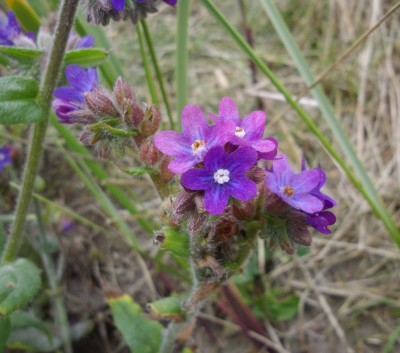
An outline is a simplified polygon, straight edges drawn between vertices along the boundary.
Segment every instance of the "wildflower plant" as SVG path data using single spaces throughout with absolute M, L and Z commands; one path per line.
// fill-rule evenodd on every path
M 177 5 L 180 29 L 178 47 L 183 49 L 187 43 L 187 18 L 188 2 L 173 0 L 83 0 L 82 7 L 89 23 L 107 25 L 111 21 L 129 20 L 136 25 L 146 76 L 152 99 L 145 104 L 123 77 L 112 78 L 106 50 L 97 47 L 93 37 L 86 35 L 78 36 L 72 27 L 79 0 L 62 0 L 54 32 L 37 28 L 35 33 L 24 32 L 14 12 L 3 13 L 0 19 L 0 61 L 7 75 L 0 77 L 0 120 L 1 124 L 34 123 L 19 198 L 9 236 L 2 254 L 0 273 L 0 351 L 11 330 L 11 315 L 34 298 L 41 286 L 40 271 L 31 261 L 17 256 L 23 237 L 25 223 L 41 158 L 51 113 L 57 117 L 54 124 L 70 144 L 76 146 L 75 139 L 65 126 L 74 127 L 71 131 L 79 131 L 78 139 L 83 145 L 92 147 L 98 158 L 111 160 L 117 166 L 121 158 L 134 156 L 134 166 L 123 170 L 134 177 L 148 175 L 162 201 L 160 212 L 150 220 L 139 214 L 126 195 L 117 188 L 109 188 L 116 200 L 134 214 L 143 228 L 152 234 L 154 243 L 162 250 L 171 253 L 178 263 L 191 268 L 192 286 L 190 291 L 179 296 L 173 295 L 149 304 L 152 318 L 170 322 L 167 328 L 143 315 L 142 310 L 129 295 L 111 291 L 106 295 L 116 323 L 132 351 L 173 353 L 175 340 L 181 328 L 194 318 L 206 300 L 234 275 L 241 272 L 260 238 L 271 250 L 278 248 L 293 256 L 298 246 L 311 246 L 313 231 L 328 235 L 337 219 L 332 211 L 337 202 L 323 190 L 328 178 L 322 168 L 307 168 L 304 159 L 298 172 L 290 166 L 288 157 L 278 149 L 278 139 L 266 132 L 267 114 L 258 110 L 242 115 L 232 97 L 222 97 L 215 112 L 205 112 L 194 102 L 186 105 L 187 84 L 178 80 L 177 98 L 181 129 L 175 129 L 170 106 L 150 35 L 143 19 L 157 11 L 162 3 L 173 8 Z M 202 4 L 214 15 L 261 70 L 281 92 L 355 184 L 359 185 L 354 174 L 300 106 L 293 99 L 264 63 L 217 9 L 211 0 L 201 0 Z M 160 110 L 141 35 L 143 31 L 170 120 L 170 128 L 164 128 L 165 122 Z M 82 178 L 90 190 L 96 194 L 110 217 L 117 219 L 119 215 L 112 203 L 91 178 Z M 374 210 L 384 221 L 391 234 L 395 234 L 393 223 L 375 198 L 372 188 L 359 188 L 374 205 Z M 61 302 L 57 311 L 62 327 L 62 343 L 67 353 L 72 352 L 69 327 Z M 145 255 L 138 240 L 131 235 L 128 225 L 117 220 L 118 226 L 134 250 Z M 0 148 L 0 171 L 11 162 L 11 147 Z M 84 165 L 103 180 L 107 175 L 95 161 Z M 178 51 L 184 74 L 188 53 L 182 49 Z M 49 270 L 51 289 L 56 292 L 58 284 Z M 20 1 L 27 14 L 33 11 L 25 1 Z M 37 213 L 39 227 L 43 228 L 39 211 Z M 45 258 L 46 271 L 52 259 Z M 150 261 L 156 260 L 151 254 L 145 254 Z M 134 152 L 125 157 L 127 148 Z M 85 27 L 77 25 L 80 34 Z

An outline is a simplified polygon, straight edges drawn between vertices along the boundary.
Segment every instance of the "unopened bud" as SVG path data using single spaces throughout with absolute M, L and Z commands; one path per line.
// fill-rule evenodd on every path
M 170 181 L 175 177 L 175 173 L 171 172 L 168 167 L 173 157 L 164 155 L 161 161 L 160 170 L 160 171 L 162 178 L 165 182 L 169 182 Z
M 144 115 L 143 119 L 140 124 L 140 130 L 142 134 L 146 136 L 150 136 L 154 134 L 159 128 L 161 123 L 161 115 L 158 109 L 153 105 L 151 105 L 146 111 Z
M 184 257 L 188 257 L 190 253 L 190 249 L 189 234 L 182 232 L 177 229 L 170 227 L 163 227 L 161 231 L 156 233 L 153 243 L 160 244 L 161 248 L 170 252 L 177 256 Z
M 106 90 L 101 88 L 98 88 L 93 91 L 85 93 L 85 102 L 88 107 L 95 115 L 115 117 L 119 117 L 119 112 L 115 107 L 112 101 L 112 97 L 110 93 Z
M 185 192 L 187 191 L 181 191 L 177 196 L 174 201 L 173 204 L 173 209 L 174 213 L 179 214 L 186 214 L 195 210 L 195 202 L 194 204 L 195 193 Z
M 129 86 L 120 76 L 115 83 L 113 91 L 114 96 L 117 103 L 123 112 L 127 100 L 133 101 L 134 103 L 135 99 L 135 96 L 130 86 Z
M 97 122 L 97 118 L 96 116 L 91 110 L 87 109 L 78 109 L 68 113 L 68 115 L 74 118 L 72 122 L 85 125 L 93 124 Z
M 254 218 L 256 211 L 256 204 L 253 199 L 250 201 L 245 203 L 241 203 L 240 206 L 235 205 L 232 205 L 232 210 L 233 214 L 237 219 L 242 220 L 250 220 Z
M 140 157 L 143 162 L 147 165 L 149 166 L 153 165 L 159 161 L 160 157 L 160 153 L 159 151 L 154 144 L 155 143 L 151 140 L 147 139 L 147 140 L 143 142 L 140 146 Z
M 201 213 L 193 212 L 189 217 L 187 225 L 189 232 L 193 233 L 201 230 L 207 219 L 207 215 L 205 213 Z
M 126 111 L 125 109 L 124 112 L 124 118 L 125 122 L 128 126 L 133 124 L 133 125 L 136 129 L 142 121 L 144 116 L 144 113 L 140 106 L 133 100 L 129 99 L 128 98 L 125 102 Z
M 264 169 L 257 166 L 255 166 L 249 170 L 246 175 L 247 177 L 257 184 L 264 182 L 267 174 L 265 170 Z

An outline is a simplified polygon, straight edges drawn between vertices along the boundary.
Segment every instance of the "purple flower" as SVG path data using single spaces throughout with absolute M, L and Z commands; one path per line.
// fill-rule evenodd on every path
M 176 6 L 177 2 L 177 0 L 162 0 L 166 3 L 171 6 Z M 135 0 L 133 1 L 140 2 L 146 2 L 146 0 Z
M 33 42 L 34 40 L 34 33 L 29 33 L 25 34 L 23 33 L 14 13 L 10 11 L 7 13 L 7 17 L 0 13 L 0 45 L 8 46 L 12 46 L 29 47 L 35 46 Z
M 322 212 L 318 212 L 311 214 L 307 214 L 307 216 L 305 220 L 308 224 L 320 232 L 324 234 L 330 234 L 331 232 L 328 228 L 328 226 L 332 225 L 336 222 L 336 218 L 334 214 L 332 212 L 326 211 L 320 211 Z
M 1 148 L 0 149 L 0 170 L 4 169 L 5 166 L 12 163 L 11 155 L 12 149 L 11 147 L 6 145 L 5 147 Z
M 257 158 L 257 153 L 252 147 L 241 147 L 228 155 L 222 146 L 216 146 L 208 151 L 204 158 L 204 168 L 196 168 L 189 170 L 182 175 L 181 180 L 181 184 L 186 188 L 190 190 L 204 190 L 204 208 L 211 214 L 221 214 L 227 205 L 230 196 L 242 201 L 248 201 L 256 195 L 257 191 L 256 184 L 246 177 L 246 172 L 255 165 Z
M 66 78 L 70 86 L 65 86 L 59 87 L 54 90 L 54 95 L 56 98 L 52 104 L 54 110 L 59 118 L 61 123 L 68 123 L 66 124 L 74 123 L 74 117 L 68 114 L 81 108 L 84 102 L 84 98 L 85 92 L 91 92 L 98 84 L 98 78 L 96 69 L 92 68 L 84 69 L 77 65 L 69 65 L 65 71 Z
M 95 41 L 94 37 L 90 35 L 87 35 L 80 38 L 75 47 L 77 49 L 88 48 L 92 48 L 94 45 Z
M 113 6 L 115 10 L 120 11 L 122 11 L 124 9 L 125 5 L 125 0 L 111 0 L 112 6 Z
M 295 208 L 311 214 L 317 212 L 322 211 L 324 204 L 322 200 L 313 194 L 313 193 L 321 182 L 321 173 L 317 170 L 304 170 L 299 173 L 294 173 L 288 163 L 287 156 L 282 154 L 273 163 L 272 169 L 267 175 L 265 182 L 268 189 L 274 193 L 286 203 Z
M 175 173 L 183 173 L 202 161 L 207 151 L 216 146 L 222 146 L 230 140 L 234 133 L 234 124 L 229 121 L 221 121 L 213 126 L 209 126 L 203 113 L 199 107 L 195 105 L 188 105 L 183 109 L 182 116 L 182 134 L 175 131 L 164 131 L 160 132 L 155 135 L 154 143 L 159 150 L 167 155 L 176 157 L 169 163 L 168 169 Z
M 274 138 L 269 138 L 263 139 L 265 123 L 266 123 L 266 114 L 261 111 L 254 111 L 249 114 L 242 119 L 241 119 L 235 103 L 230 97 L 225 97 L 220 101 L 219 108 L 218 117 L 210 114 L 211 118 L 215 121 L 221 120 L 224 121 L 232 121 L 235 125 L 235 133 L 230 142 L 235 145 L 242 146 L 250 146 L 259 152 L 259 157 L 265 159 L 272 159 L 276 156 L 278 143 Z

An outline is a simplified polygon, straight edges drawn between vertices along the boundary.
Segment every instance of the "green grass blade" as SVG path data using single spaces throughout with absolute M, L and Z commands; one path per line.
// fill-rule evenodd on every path
M 164 103 L 166 108 L 170 127 L 173 131 L 175 129 L 172 114 L 171 108 L 168 96 L 165 88 L 163 76 L 160 69 L 154 47 L 151 35 L 149 30 L 147 24 L 146 20 L 141 20 L 141 24 L 143 31 L 145 40 L 151 57 L 154 69 L 160 88 Z
M 293 98 L 265 63 L 250 46 L 246 41 L 214 4 L 212 0 L 201 0 L 203 4 L 207 9 L 226 30 L 232 37 L 243 51 L 249 56 L 260 70 L 283 95 L 288 102 L 303 120 L 309 129 L 319 140 L 331 156 L 341 167 L 349 179 L 364 197 L 370 205 L 374 213 L 381 219 L 394 241 L 400 246 L 400 233 L 393 220 L 380 202 L 376 202 L 376 199 L 367 191 L 366 186 L 361 183 L 355 175 L 350 167 L 339 154 L 330 142 L 304 110 L 300 106 Z
M 140 25 L 136 25 L 136 29 L 139 42 L 140 50 L 142 58 L 143 65 L 145 70 L 145 75 L 147 84 L 153 105 L 154 104 L 159 107 L 159 103 L 155 86 L 152 73 L 147 59 L 147 53 L 146 53 L 144 41 L 141 28 L 140 29 Z
M 389 231 L 391 231 L 395 241 L 398 243 L 400 236 L 391 217 L 381 203 L 375 188 L 364 167 L 357 156 L 351 143 L 341 124 L 336 117 L 334 110 L 329 100 L 320 86 L 316 86 L 310 90 L 317 102 L 318 100 L 319 107 L 325 120 L 328 124 L 330 128 L 348 161 L 357 175 L 359 179 L 379 213 L 378 215 L 387 226 Z M 293 37 L 280 13 L 271 0 L 260 0 L 262 5 L 267 13 L 270 20 L 301 75 L 307 85 L 312 85 L 315 79 Z
M 189 35 L 188 31 L 190 10 L 190 0 L 183 1 L 179 1 L 177 7 L 178 18 L 177 23 L 176 46 L 176 65 L 175 70 L 176 92 L 176 108 L 177 120 L 179 123 L 182 110 L 187 103 L 188 97 L 188 47 L 188 39 Z

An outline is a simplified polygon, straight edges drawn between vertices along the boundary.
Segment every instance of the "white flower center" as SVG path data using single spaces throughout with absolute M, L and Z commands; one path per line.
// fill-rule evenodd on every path
M 240 127 L 236 127 L 235 133 L 235 137 L 236 136 L 240 138 L 243 138 L 245 135 L 245 131 L 244 129 Z
M 230 178 L 229 179 L 229 174 L 230 174 L 229 170 L 225 169 L 220 169 L 215 172 L 214 174 L 214 178 L 215 182 L 220 183 L 218 184 L 223 184 L 229 182 Z
M 195 140 L 191 146 L 192 148 L 193 153 L 197 155 L 202 153 L 206 151 L 205 141 L 203 140 Z

